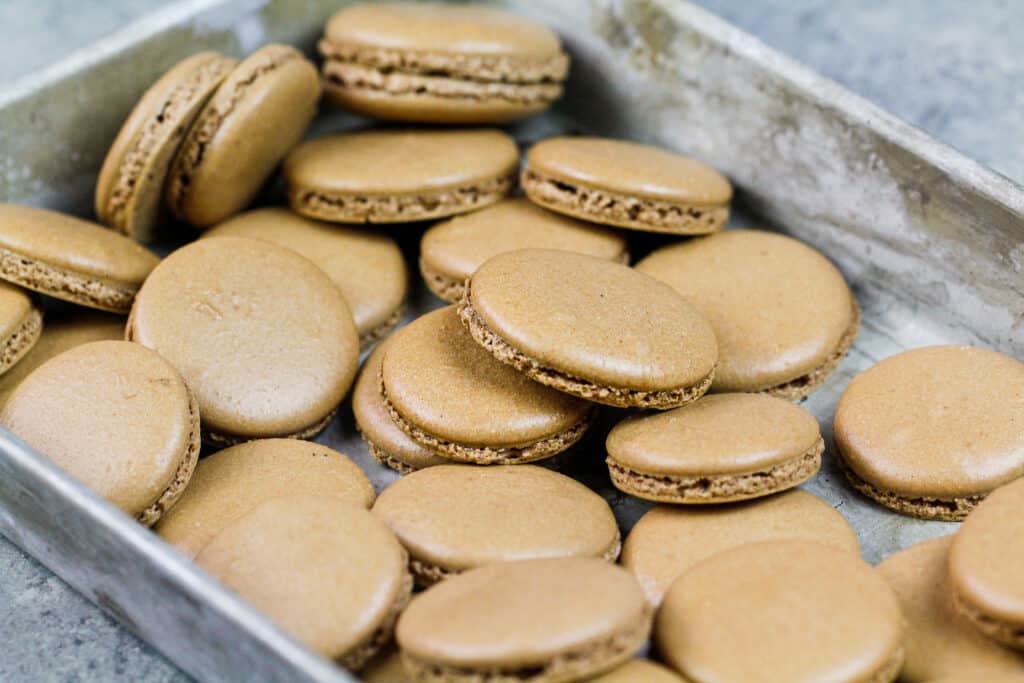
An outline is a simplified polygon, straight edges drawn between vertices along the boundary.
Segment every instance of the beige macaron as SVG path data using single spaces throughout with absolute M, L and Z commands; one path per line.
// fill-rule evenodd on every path
M 231 236 L 261 239 L 289 248 L 307 258 L 321 268 L 342 292 L 351 309 L 363 349 L 386 336 L 403 317 L 408 289 L 408 273 L 402 253 L 396 242 L 387 235 L 345 228 L 302 217 L 284 208 L 262 208 L 240 214 L 205 232 L 203 236 Z
M 390 130 L 386 129 L 336 134 L 305 142 L 288 155 L 283 166 L 290 206 L 298 213 L 312 218 L 343 223 L 404 223 L 443 217 L 475 210 L 494 203 L 506 195 L 512 187 L 519 160 L 518 150 L 513 139 L 501 131 L 493 129 Z
M 828 681 L 838 683 L 888 683 L 896 679 L 904 660 L 903 627 L 898 603 L 891 589 L 867 563 L 846 550 L 810 541 L 780 540 L 746 544 L 715 555 L 693 566 L 672 584 L 659 611 L 654 634 L 660 654 L 687 680 L 759 683 Z
M 95 193 L 95 211 L 101 222 L 141 241 L 149 241 L 156 237 L 164 186 L 173 159 L 196 117 L 237 62 L 216 52 L 203 52 L 191 56 L 175 65 L 147 90 L 125 121 L 105 159 L 100 172 Z
M 618 666 L 633 656 L 647 640 L 651 625 L 651 611 L 638 584 L 624 569 L 594 558 L 558 558 L 499 563 L 474 569 L 435 585 L 414 598 L 398 622 L 396 635 L 406 669 L 414 680 L 484 683 L 515 680 L 530 683 L 582 680 Z
M 954 538 L 950 551 L 950 579 L 958 608 L 985 634 L 1013 648 L 1024 650 L 1024 477 L 993 492 L 970 513 Z
M 246 442 L 220 451 L 200 461 L 188 487 L 173 509 L 163 516 L 154 529 L 162 538 L 191 559 L 220 531 L 264 502 L 273 498 L 292 495 L 333 496 L 367 508 L 373 503 L 375 496 L 373 486 L 360 468 L 348 457 L 320 444 L 294 439 L 260 439 Z
M 0 387 L 12 385 L 7 377 L 12 369 L 30 354 L 40 338 L 43 325 L 43 312 L 34 299 L 27 291 L 6 282 L 0 281 L 0 376 Z
M 380 390 L 386 407 L 394 422 L 414 440 L 448 459 L 479 464 L 519 464 L 556 455 L 576 443 L 591 424 L 593 413 L 591 404 L 534 382 L 514 369 L 496 360 L 475 342 L 459 321 L 454 305 L 426 314 L 398 332 L 390 340 L 382 362 Z
M 623 407 L 673 408 L 703 396 L 711 384 L 718 357 L 716 338 L 708 321 L 669 287 L 624 265 L 586 255 L 554 250 L 525 249 L 496 255 L 483 264 L 467 283 L 458 313 L 475 341 L 498 360 L 519 370 L 536 382 L 591 401 Z
M 449 463 L 448 459 L 435 454 L 432 450 L 414 440 L 404 431 L 396 425 L 389 412 L 380 390 L 381 367 L 385 351 L 390 341 L 385 339 L 372 353 L 365 362 L 356 381 L 352 394 L 352 407 L 356 426 L 365 442 L 372 457 L 382 464 L 401 473 L 406 474 L 427 467 Z
M 629 253 L 625 238 L 617 233 L 545 210 L 522 198 L 510 198 L 476 212 L 453 218 L 435 225 L 425 232 L 421 240 L 419 269 L 429 289 L 442 300 L 457 303 L 464 294 L 464 282 L 488 259 L 498 254 L 525 248 L 556 249 L 575 252 L 622 263 L 628 263 Z
M 849 384 L 838 404 L 833 428 L 841 463 L 852 485 L 860 492 L 897 512 L 927 519 L 960 520 L 992 490 L 1024 474 L 1024 363 L 996 352 L 969 346 L 934 346 L 910 350 L 885 359 L 857 377 Z
M 266 241 L 235 237 L 217 237 L 196 241 L 170 254 L 146 281 L 131 312 L 128 327 L 129 338 L 157 351 L 182 372 L 195 394 L 203 414 L 203 436 L 211 442 L 224 444 L 275 436 L 304 438 L 322 431 L 352 384 L 358 363 L 359 342 L 352 316 L 341 292 L 327 276 L 309 260 L 292 251 Z
M 645 659 L 633 659 L 623 665 L 595 678 L 591 679 L 589 683 L 686 683 L 682 678 L 671 670 L 661 665 Z
M 200 416 L 196 402 L 179 373 L 159 355 L 139 345 L 123 341 L 99 341 L 77 346 L 45 362 L 20 384 L 0 411 L 0 423 L 43 455 L 91 489 L 145 525 L 152 525 L 178 500 L 192 476 L 200 450 L 199 426 Z
M 545 109 L 561 95 L 569 61 L 553 31 L 522 16 L 488 7 L 435 4 L 390 3 L 386 4 L 362 3 L 343 9 L 330 19 L 318 49 L 325 59 L 323 69 L 328 95 L 335 103 L 363 115 L 394 120 L 451 123 L 507 122 Z
M 406 553 L 390 531 L 365 508 L 334 496 L 301 495 L 281 496 L 262 503 L 218 533 L 197 555 L 196 562 L 309 648 L 351 670 L 357 670 L 390 641 L 395 619 L 408 602 L 413 583 L 408 573 Z
M 127 313 L 141 284 L 159 261 L 154 254 L 130 239 L 96 224 L 54 211 L 17 205 L 0 203 L 0 278 L 26 288 L 83 306 L 118 313 Z
M 629 533 L 623 546 L 620 562 L 637 577 L 652 604 L 659 605 L 673 581 L 697 563 L 720 552 L 742 545 L 761 541 L 795 539 L 820 542 L 848 550 L 856 556 L 860 551 L 858 539 L 853 529 L 841 514 L 816 496 L 801 490 L 793 490 L 781 494 L 743 503 L 709 507 L 657 506 L 642 516 Z
M 709 318 L 719 342 L 720 359 L 712 391 L 764 392 L 794 400 L 806 396 L 834 371 L 856 338 L 860 316 L 858 305 L 842 275 L 828 259 L 807 245 L 784 235 L 755 230 L 730 230 L 721 233 L 660 248 L 636 264 L 636 269 L 668 284 Z
M 890 585 L 898 598 L 906 624 L 906 660 L 900 679 L 901 683 L 929 683 L 941 677 L 985 674 L 985 681 L 995 682 L 998 676 L 1024 673 L 1024 656 L 983 635 L 971 622 L 956 609 L 948 571 L 951 537 L 947 536 L 916 544 L 891 556 L 879 564 L 876 570 Z
M 597 223 L 644 231 L 689 235 L 709 233 L 720 229 L 728 219 L 733 187 L 723 175 L 700 161 L 659 148 L 627 141 L 588 137 L 556 137 L 539 142 L 529 149 L 521 179 L 522 188 L 531 200 L 549 209 Z
M 316 68 L 297 50 L 287 45 L 271 44 L 256 50 L 231 71 L 198 116 L 173 161 L 165 192 L 167 204 L 177 218 L 202 228 L 218 223 L 246 207 L 285 155 L 299 142 L 316 113 L 321 87 Z
M 820 468 L 824 444 L 817 421 L 808 411 L 782 399 L 765 394 L 714 394 L 695 402 L 667 412 L 634 416 L 616 424 L 606 439 L 607 463 L 613 484 L 619 489 L 634 496 L 660 502 L 697 504 L 731 502 L 764 496 L 797 486 L 814 476 Z
M 52 358 L 72 348 L 89 342 L 105 340 L 121 340 L 124 336 L 125 318 L 81 308 L 65 312 L 48 314 L 45 328 L 36 341 L 16 363 L 0 376 L 0 407 L 4 404 L 16 387 L 37 368 Z M 0 289 L 0 304 L 4 299 L 2 285 Z
M 376 501 L 372 511 L 389 526 L 409 552 L 412 572 L 418 585 L 429 585 L 475 567 L 506 561 L 558 557 L 597 557 L 614 563 L 620 550 L 620 535 L 612 510 L 603 498 L 570 477 L 533 465 L 483 467 L 444 465 L 415 472 L 391 484 Z

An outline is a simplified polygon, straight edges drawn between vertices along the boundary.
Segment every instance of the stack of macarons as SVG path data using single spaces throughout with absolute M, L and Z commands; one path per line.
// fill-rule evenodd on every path
M 524 151 L 503 124 L 544 111 L 562 95 L 570 59 L 550 28 L 490 7 L 390 3 L 352 5 L 332 16 L 319 43 L 322 72 L 292 47 L 268 44 L 241 61 L 209 51 L 186 58 L 157 81 L 129 114 L 98 175 L 95 223 L 40 209 L 0 204 L 0 422 L 78 480 L 132 516 L 317 652 L 372 681 L 887 681 L 1024 673 L 1024 515 L 1023 364 L 993 351 L 955 346 L 916 349 L 883 361 L 851 382 L 840 400 L 833 430 L 840 464 L 852 487 L 901 514 L 966 522 L 956 536 L 911 547 L 873 568 L 861 559 L 858 537 L 839 511 L 799 486 L 818 475 L 827 445 L 817 418 L 798 404 L 830 379 L 856 339 L 861 310 L 841 272 L 819 251 L 779 232 L 726 228 L 734 192 L 728 178 L 700 160 L 638 142 L 575 135 L 540 140 Z M 311 440 L 349 406 L 372 459 L 404 476 L 377 493 L 355 459 Z M 655 503 L 627 535 L 602 495 L 562 472 L 567 461 L 595 461 L 606 489 Z M 402 122 L 403 127 L 367 125 L 304 140 L 323 88 L 332 104 L 369 119 Z M 400 239 L 420 242 L 416 260 L 433 309 L 403 325 L 412 288 Z M 138 243 L 167 237 L 175 244 L 162 260 Z M 45 303 L 44 295 L 85 308 L 66 311 Z M 653 635 L 655 661 L 635 658 Z

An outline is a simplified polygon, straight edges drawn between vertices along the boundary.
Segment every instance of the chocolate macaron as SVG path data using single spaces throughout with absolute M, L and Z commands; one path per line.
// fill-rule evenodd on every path
M 536 382 L 590 401 L 624 407 L 673 408 L 697 399 L 710 387 L 718 358 L 716 338 L 708 321 L 669 287 L 622 264 L 580 254 L 554 250 L 526 249 L 497 255 L 483 264 L 472 276 L 458 310 L 461 319 L 476 342 L 498 360 L 519 370 Z
M 26 291 L 13 285 L 0 281 L 0 375 L 7 376 L 10 370 L 18 364 L 36 345 L 42 332 L 43 314 L 33 297 Z M 0 378 L 0 387 L 7 381 Z

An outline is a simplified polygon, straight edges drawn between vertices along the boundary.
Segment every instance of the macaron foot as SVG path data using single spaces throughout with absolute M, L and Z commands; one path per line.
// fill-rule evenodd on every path
M 864 480 L 845 463 L 840 452 L 837 462 L 852 487 L 863 495 L 898 513 L 927 520 L 952 521 L 962 521 L 986 497 L 982 494 L 945 499 L 936 497 L 904 497 L 892 492 L 883 490 Z
M 24 320 L 13 333 L 4 340 L 0 355 L 0 375 L 12 367 L 24 356 L 29 352 L 38 340 L 41 334 L 43 325 L 43 314 L 38 308 L 31 308 Z
M 189 400 L 188 407 L 190 422 L 190 429 L 187 450 L 172 480 L 163 494 L 148 508 L 142 511 L 135 519 L 145 526 L 152 526 L 178 501 L 192 477 L 198 462 L 202 444 L 201 437 L 199 410 L 195 397 L 189 390 Z
M 984 613 L 966 602 L 962 596 L 954 590 L 953 597 L 954 606 L 959 613 L 964 616 L 980 631 L 990 638 L 1008 647 L 1018 650 L 1024 651 L 1024 625 L 1004 622 Z
M 388 336 L 401 321 L 404 317 L 407 311 L 407 306 L 404 301 L 386 320 L 379 325 L 361 335 L 359 339 L 360 347 L 360 351 L 364 351 L 382 339 Z
M 93 308 L 123 314 L 128 312 L 134 299 L 137 288 L 107 282 L 68 270 L 62 270 L 40 261 L 35 261 L 5 249 L 0 249 L 0 278 L 38 292 Z
M 222 448 L 237 445 L 254 439 L 265 438 L 311 439 L 325 429 L 336 413 L 336 408 L 327 415 L 315 423 L 294 433 L 281 435 L 244 436 L 203 430 L 202 441 L 217 448 Z
M 448 277 L 426 264 L 423 258 L 419 258 L 419 265 L 420 272 L 427 287 L 437 297 L 449 303 L 458 303 L 465 294 L 465 284 L 463 280 Z
M 404 573 L 398 596 L 392 605 L 387 615 L 381 623 L 362 643 L 358 644 L 350 650 L 339 660 L 339 665 L 351 671 L 357 671 L 363 668 L 372 659 L 391 641 L 396 621 L 411 599 L 413 580 L 409 573 Z
M 389 453 L 373 442 L 368 438 L 364 432 L 360 432 L 362 438 L 367 447 L 370 454 L 377 462 L 403 475 L 411 473 L 419 469 L 408 464 Z

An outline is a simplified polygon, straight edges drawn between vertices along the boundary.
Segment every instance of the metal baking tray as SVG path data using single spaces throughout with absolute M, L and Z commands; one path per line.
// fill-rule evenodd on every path
M 574 60 L 567 95 L 554 112 L 513 128 L 523 143 L 570 129 L 655 143 L 706 159 L 727 173 L 738 187 L 734 224 L 779 228 L 819 248 L 838 264 L 854 288 L 865 316 L 858 340 L 837 373 L 803 404 L 819 418 L 829 442 L 834 405 L 850 378 L 882 358 L 904 349 L 932 343 L 974 343 L 1024 358 L 1024 189 L 935 141 L 701 9 L 680 0 L 514 0 L 498 3 L 551 25 L 561 33 Z M 350 681 L 348 674 L 303 648 L 143 528 L 75 482 L 7 432 L 0 430 L 0 531 L 186 671 L 202 680 Z M 311 52 L 326 18 L 343 3 L 324 0 L 185 0 L 156 13 L 38 73 L 0 91 L 0 200 L 37 204 L 87 214 L 97 169 L 124 116 L 142 91 L 171 63 L 199 49 L 217 49 L 238 55 L 269 41 L 287 41 Z M 831 449 L 820 475 L 806 487 L 839 509 L 856 528 L 869 562 L 924 538 L 951 532 L 952 525 L 897 516 L 854 494 L 836 469 Z M 615 492 L 604 473 L 601 440 L 593 438 L 560 466 L 607 496 L 625 533 L 649 505 Z M 354 428 L 350 411 L 344 409 L 318 440 L 356 458 L 380 490 L 396 476 L 370 459 Z M 440 304 L 421 289 L 414 294 L 411 316 Z M 351 118 L 333 116 L 317 123 L 320 130 L 351 125 Z M 414 244 L 420 228 L 397 228 L 407 243 Z

